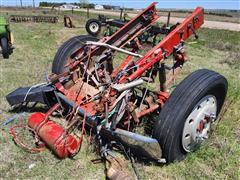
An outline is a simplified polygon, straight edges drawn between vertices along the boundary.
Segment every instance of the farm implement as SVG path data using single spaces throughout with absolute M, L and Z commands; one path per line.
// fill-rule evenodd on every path
M 12 54 L 13 50 L 13 36 L 11 32 L 9 24 L 5 17 L 1 16 L 0 17 L 0 40 L 1 52 L 4 59 L 8 59 L 10 54 Z
M 36 112 L 28 118 L 28 128 L 59 158 L 71 157 L 77 154 L 80 150 L 84 134 L 92 129 L 96 136 L 95 142 L 99 147 L 101 157 L 107 157 L 113 149 L 119 149 L 124 152 L 128 152 L 141 159 L 167 163 L 183 159 L 187 153 L 195 151 L 210 135 L 218 121 L 217 117 L 223 105 L 227 91 L 227 81 L 223 76 L 211 70 L 201 69 L 190 74 L 172 90 L 175 80 L 183 68 L 186 61 L 185 42 L 191 35 L 198 37 L 196 32 L 204 22 L 204 8 L 198 7 L 182 22 L 170 27 L 165 27 L 158 33 L 162 35 L 162 40 L 153 47 L 147 46 L 148 42 L 141 39 L 143 34 L 150 30 L 159 17 L 156 12 L 155 3 L 152 4 L 127 23 L 111 36 L 105 37 L 99 40 L 95 37 L 86 35 L 74 37 L 65 42 L 59 49 L 53 61 L 52 72 L 47 78 L 47 83 L 38 84 L 31 87 L 19 88 L 9 94 L 6 98 L 10 105 L 26 105 L 32 102 L 45 104 L 50 107 L 47 113 Z M 141 51 L 148 47 L 147 52 Z
M 57 23 L 58 21 L 58 16 L 34 16 L 18 15 L 11 15 L 10 17 L 10 21 L 13 22 L 19 23 L 24 22 L 28 22 L 43 23 L 41 22 L 48 23 Z
M 101 31 L 101 28 L 104 26 L 106 26 L 108 31 L 110 31 L 111 36 L 114 32 L 112 32 L 118 30 L 115 28 L 120 28 L 124 26 L 128 21 L 125 17 L 125 15 L 123 19 L 115 19 L 107 18 L 107 17 L 103 15 L 99 15 L 98 18 L 99 19 L 89 19 L 86 23 L 85 27 L 87 32 L 91 35 L 93 36 L 97 36 Z M 112 28 L 115 27 L 114 29 Z
M 127 17 L 127 14 L 124 14 L 124 16 L 122 19 L 120 14 L 120 19 L 115 19 L 109 18 L 103 15 L 99 15 L 98 18 L 99 19 L 89 19 L 86 23 L 85 28 L 89 35 L 90 34 L 92 36 L 98 36 L 101 32 L 102 27 L 106 27 L 106 28 L 103 34 L 104 37 L 113 35 L 119 28 L 123 27 L 126 23 L 130 21 Z M 157 35 L 162 34 L 168 34 L 173 29 L 174 29 L 177 24 L 173 26 L 169 27 L 170 18 L 170 14 L 169 12 L 167 23 L 163 25 L 163 27 L 158 26 L 160 25 L 152 25 L 147 28 L 141 36 L 137 36 L 140 41 L 145 41 L 149 39 L 147 38 L 153 37 L 154 39 L 153 43 L 157 38 Z

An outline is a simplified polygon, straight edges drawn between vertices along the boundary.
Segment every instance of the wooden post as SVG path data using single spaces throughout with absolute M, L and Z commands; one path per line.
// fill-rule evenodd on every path
M 72 15 L 74 12 L 74 7 L 72 7 Z
M 87 18 L 89 18 L 89 6 L 87 6 Z
M 120 18 L 122 21 L 123 13 L 123 8 L 119 9 L 121 10 L 120 14 Z
M 167 22 L 166 26 L 168 27 L 170 23 L 171 12 L 169 10 L 168 15 Z

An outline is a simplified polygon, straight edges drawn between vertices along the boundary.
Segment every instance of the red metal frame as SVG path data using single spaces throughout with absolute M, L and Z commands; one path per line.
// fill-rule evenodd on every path
M 117 47 L 122 47 L 128 42 L 132 39 L 134 39 L 137 35 L 142 33 L 144 31 L 144 27 L 139 29 L 137 34 L 129 39 L 128 37 L 127 40 L 123 41 L 124 37 L 129 33 L 129 31 L 134 28 L 130 26 L 139 19 L 143 17 L 146 13 L 151 11 L 153 14 L 151 21 L 149 24 L 156 22 L 159 17 L 156 12 L 156 10 L 155 6 L 157 3 L 158 2 L 153 2 L 152 4 L 147 7 L 144 11 L 137 15 L 137 16 L 127 23 L 110 37 L 108 38 L 103 38 L 101 41 L 108 44 L 113 45 Z M 69 67 L 69 69 L 73 69 L 74 70 L 80 63 L 88 58 L 88 55 L 87 55 L 80 59 L 81 60 L 75 61 Z M 92 49 L 91 56 L 93 56 L 100 53 L 106 49 L 103 47 L 96 47 Z M 79 55 L 79 50 L 81 55 L 81 50 L 82 49 L 78 50 L 71 56 L 76 57 Z
M 193 32 L 191 28 L 190 29 L 191 25 L 195 31 L 196 30 L 200 28 L 200 27 L 204 22 L 204 12 L 203 8 L 199 7 L 194 10 L 195 11 L 169 34 L 158 44 L 152 49 L 142 58 L 137 61 L 136 64 L 139 65 L 139 69 L 132 74 L 128 77 L 122 77 L 120 81 L 120 83 L 122 83 L 126 81 L 126 80 L 131 81 L 138 77 L 148 69 L 153 66 L 156 62 L 160 61 L 165 57 L 163 56 L 167 57 L 173 53 L 174 47 L 178 45 L 182 40 L 186 40 L 189 36 L 193 34 Z M 159 51 L 156 57 L 153 57 L 157 50 L 159 50 Z
M 68 79 L 72 85 L 67 87 L 60 80 L 61 77 L 70 76 L 70 77 L 74 75 L 74 70 L 79 69 L 76 74 L 81 71 L 80 63 L 90 61 L 90 58 L 94 56 L 99 56 L 108 48 L 101 46 L 93 46 L 88 49 L 88 53 L 81 58 L 80 54 L 83 56 L 83 47 L 71 55 L 78 58 L 68 62 L 68 71 L 58 75 L 48 76 L 51 82 L 58 91 L 54 91 L 55 93 L 61 95 L 55 97 L 61 97 L 63 101 L 70 106 L 71 112 L 64 117 L 68 120 L 68 125 L 64 128 L 59 125 L 50 119 L 50 115 L 56 110 L 61 107 L 61 101 L 54 105 L 46 114 L 36 113 L 29 118 L 28 125 L 37 132 L 37 133 L 46 144 L 54 151 L 57 156 L 62 158 L 74 155 L 78 151 L 81 146 L 82 139 L 84 132 L 85 120 L 100 114 L 100 118 L 98 124 L 101 125 L 103 121 L 108 122 L 108 116 L 115 106 L 111 102 L 118 103 L 118 99 L 121 95 L 106 81 L 99 81 L 109 85 L 101 92 L 97 87 L 87 83 L 89 82 L 84 82 L 84 78 Z M 133 64 L 137 67 L 131 74 L 123 75 L 115 84 L 125 83 L 128 81 L 132 81 L 142 76 L 143 73 L 172 54 L 176 46 L 187 39 L 191 35 L 203 24 L 203 19 L 204 15 L 203 8 L 197 7 L 194 12 L 165 37 L 162 41 L 153 48 L 143 57 Z M 101 41 L 117 47 L 122 47 L 138 36 L 140 34 L 148 27 L 158 19 L 155 7 L 156 3 L 153 3 L 136 17 L 129 22 L 113 35 L 111 37 L 102 39 Z M 151 113 L 156 110 L 165 103 L 169 94 L 160 90 L 158 99 L 149 101 L 149 107 L 143 108 L 139 107 L 134 109 L 136 116 L 136 122 L 141 117 Z M 70 133 L 68 133 L 68 127 L 72 127 L 79 119 L 76 118 L 78 112 L 85 117 L 82 123 L 82 134 L 79 140 Z M 128 56 L 121 64 L 110 76 L 114 77 L 132 61 L 133 56 Z M 96 94 L 101 96 L 96 100 L 88 101 L 85 103 L 81 103 L 88 98 L 89 92 L 90 91 L 94 98 Z M 177 56 L 179 60 L 185 60 L 185 54 L 181 51 Z M 158 141 L 150 138 L 152 142 L 156 143 L 159 147 Z M 128 88 L 136 87 L 128 84 Z M 130 137 L 138 135 L 131 132 L 133 135 L 128 136 Z M 87 72 L 87 65 L 84 72 Z M 142 99 L 148 99 L 143 96 Z M 161 74 L 165 75 L 165 71 Z M 151 96 L 152 99 L 156 96 Z M 125 132 L 123 129 L 121 132 Z
M 126 75 L 121 78 L 118 83 L 124 83 L 128 81 L 132 81 L 139 77 L 156 63 L 160 62 L 166 57 L 172 54 L 175 46 L 179 45 L 180 42 L 186 40 L 189 36 L 193 34 L 192 29 L 197 30 L 203 24 L 204 20 L 204 13 L 203 8 L 199 7 L 193 11 L 193 13 L 189 16 L 171 32 L 161 41 L 147 53 L 134 64 L 138 66 L 136 71 L 129 75 Z M 153 15 L 150 24 L 154 23 L 158 18 L 155 7 L 156 3 L 152 3 L 151 5 L 147 7 L 144 11 L 125 25 L 118 31 L 109 38 L 102 39 L 103 42 L 118 46 L 119 47 L 123 46 L 125 43 L 120 44 L 116 42 L 121 42 L 121 38 L 116 40 L 116 37 L 120 37 L 124 38 L 125 34 L 122 32 L 128 31 L 131 25 L 140 18 L 142 18 L 146 12 L 152 11 Z M 75 91 L 71 89 L 66 90 L 61 84 L 57 82 L 56 87 L 59 91 L 63 92 L 66 97 L 70 100 L 74 102 L 79 105 L 81 104 L 81 99 L 84 98 L 80 95 L 76 100 L 75 97 L 77 96 Z M 74 70 L 80 63 L 88 58 L 97 54 L 100 52 L 104 51 L 104 47 L 93 47 L 90 54 L 87 55 L 72 64 L 70 64 L 69 68 Z M 128 56 L 120 65 L 119 67 L 115 69 L 111 76 L 114 77 L 122 69 L 131 62 L 134 56 Z M 93 109 L 95 102 L 90 102 L 80 107 L 87 112 L 93 115 L 96 113 Z M 77 57 L 77 53 L 80 52 L 82 53 L 82 48 L 73 54 Z M 65 76 L 65 73 L 62 74 Z

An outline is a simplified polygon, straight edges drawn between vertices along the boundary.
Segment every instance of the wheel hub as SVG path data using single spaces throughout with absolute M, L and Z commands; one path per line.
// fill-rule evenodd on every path
M 99 27 L 99 26 L 96 22 L 92 22 L 89 27 L 91 31 L 95 33 L 96 32 L 98 31 Z
M 216 118 L 217 108 L 217 102 L 215 96 L 211 95 L 208 95 L 201 99 L 193 109 L 192 111 L 187 118 L 185 123 L 184 125 L 182 137 L 182 144 L 183 148 L 186 152 L 190 152 L 195 150 L 204 140 L 208 139 L 209 134 L 211 130 L 211 125 L 215 122 Z

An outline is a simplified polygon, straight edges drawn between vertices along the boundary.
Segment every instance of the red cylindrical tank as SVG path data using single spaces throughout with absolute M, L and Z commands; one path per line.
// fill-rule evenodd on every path
M 45 122 L 45 114 L 37 112 L 37 113 L 32 114 L 28 120 L 28 126 L 34 129 L 42 140 L 59 158 L 63 158 L 68 157 L 77 152 L 78 148 L 79 148 L 79 144 L 75 137 L 64 132 L 64 129 L 59 125 L 54 122 L 49 120 Z

